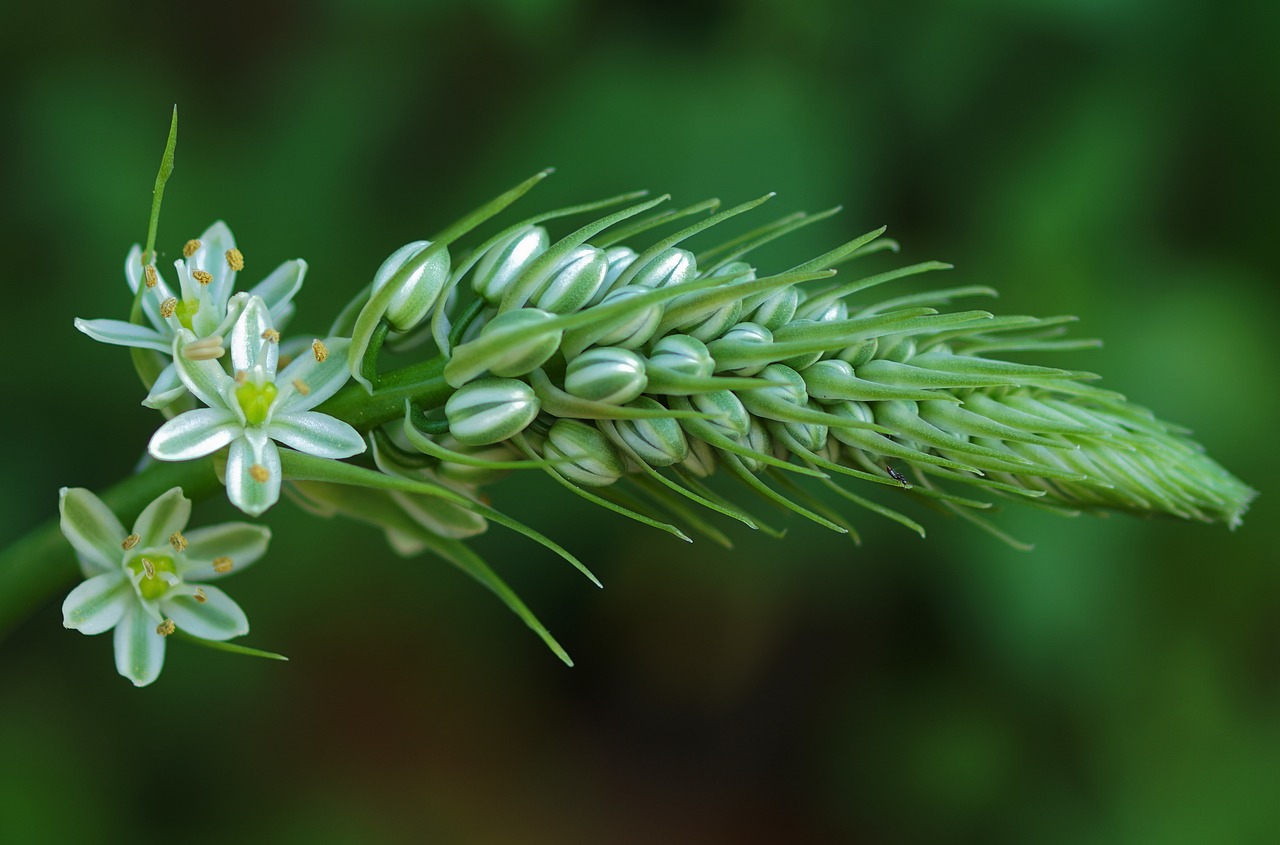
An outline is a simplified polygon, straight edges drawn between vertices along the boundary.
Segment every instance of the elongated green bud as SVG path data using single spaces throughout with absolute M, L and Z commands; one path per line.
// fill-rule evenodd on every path
M 682 376 L 708 377 L 714 372 L 715 362 L 706 344 L 690 335 L 666 335 L 655 344 L 649 357 L 649 369 L 651 373 L 668 374 Z
M 415 261 L 432 243 L 424 240 L 412 242 L 393 252 L 376 271 L 372 284 L 372 295 L 376 293 L 394 279 L 398 289 L 387 306 L 384 317 L 394 331 L 405 332 L 417 326 L 432 309 L 449 277 L 450 269 L 450 257 L 448 251 L 442 249 L 434 252 L 423 261 Z M 405 267 L 409 275 L 396 279 L 397 273 Z
M 650 419 L 602 421 L 599 426 L 611 439 L 624 444 L 636 453 L 644 462 L 653 467 L 665 467 L 685 461 L 689 455 L 689 442 L 676 419 Z M 647 396 L 628 403 L 626 407 L 650 410 L 664 410 L 663 405 Z
M 576 420 L 558 419 L 549 430 L 543 450 L 544 457 L 554 462 L 555 469 L 569 480 L 585 486 L 607 486 L 617 481 L 626 472 L 626 463 L 618 449 L 596 427 Z
M 713 358 L 717 355 L 717 348 L 723 348 L 723 344 L 744 343 L 767 345 L 773 343 L 773 334 L 767 327 L 751 322 L 742 322 L 731 327 L 721 338 L 711 341 L 706 347 Z M 745 366 L 727 370 L 731 374 L 743 376 L 753 376 L 765 368 L 766 362 L 756 362 Z
M 523 375 L 542 365 L 559 349 L 563 331 L 557 328 L 541 328 L 555 318 L 554 314 L 534 308 L 522 308 L 500 314 L 484 326 L 476 339 L 457 347 L 443 373 L 451 385 L 460 386 L 486 370 L 493 375 L 503 377 Z
M 758 324 L 772 331 L 788 324 L 795 316 L 799 301 L 799 291 L 793 286 L 773 292 L 762 302 L 755 309 L 747 318 L 752 322 Z
M 610 293 L 617 288 L 617 283 L 624 271 L 628 269 L 638 256 L 636 252 L 628 247 L 622 246 L 614 246 L 604 251 L 608 265 L 604 282 L 591 300 L 592 305 L 599 304 Z
M 595 401 L 621 405 L 632 401 L 643 393 L 648 383 L 644 358 L 629 350 L 616 347 L 597 347 L 588 350 L 569 362 L 565 377 L 565 390 L 574 396 Z
M 697 276 L 696 260 L 691 252 L 682 249 L 672 248 L 660 253 L 645 265 L 631 280 L 630 285 L 652 288 L 660 288 L 682 284 L 693 279 Z
M 653 305 L 626 316 L 603 320 L 573 331 L 567 335 L 564 346 L 565 356 L 574 356 L 592 345 L 611 346 L 633 349 L 638 348 L 648 341 L 656 330 L 662 317 L 663 310 L 661 305 Z M 602 305 L 607 305 L 645 295 L 647 288 L 628 286 L 613 291 L 604 298 Z
M 593 298 L 604 282 L 609 265 L 604 251 L 587 245 L 578 247 L 565 258 L 549 278 L 532 295 L 530 301 L 535 307 L 554 313 L 571 313 L 585 306 Z
M 488 250 L 476 265 L 472 278 L 472 286 L 476 293 L 491 304 L 497 305 L 516 277 L 550 246 L 550 239 L 546 230 L 539 226 L 529 226 L 514 233 Z
M 528 427 L 538 415 L 540 403 L 531 387 L 522 381 L 506 378 L 487 378 L 474 381 L 457 390 L 446 402 L 445 411 L 450 433 L 459 443 L 471 446 L 487 445 L 510 439 Z

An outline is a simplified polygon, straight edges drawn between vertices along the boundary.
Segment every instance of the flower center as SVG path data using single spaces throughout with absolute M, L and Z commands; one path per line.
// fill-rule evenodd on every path
M 182 325 L 189 330 L 194 331 L 192 324 L 193 317 L 199 309 L 201 301 L 197 300 L 181 300 L 176 304 L 175 313 Z
M 177 578 L 176 569 L 173 559 L 168 556 L 150 554 L 137 556 L 126 562 L 126 567 L 136 575 L 142 576 L 137 585 L 142 598 L 148 600 L 157 600 L 167 592 L 173 580 Z M 165 575 L 172 575 L 174 578 L 166 578 Z
M 235 395 L 249 425 L 260 425 L 266 421 L 272 404 L 277 396 L 278 390 L 273 382 L 268 381 L 258 384 L 248 381 L 235 388 Z

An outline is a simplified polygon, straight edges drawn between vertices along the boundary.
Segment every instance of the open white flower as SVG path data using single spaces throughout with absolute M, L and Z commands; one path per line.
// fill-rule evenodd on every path
M 363 437 L 346 422 L 309 410 L 331 396 L 348 380 L 347 349 L 349 338 L 334 338 L 313 342 L 311 349 L 294 360 L 277 376 L 279 334 L 274 330 L 269 308 L 261 298 L 251 296 L 231 330 L 229 340 L 233 377 L 227 374 L 217 360 L 193 359 L 183 353 L 184 347 L 196 341 L 194 333 L 182 328 L 174 339 L 175 366 L 184 386 L 208 407 L 185 412 L 161 426 L 148 444 L 151 455 L 159 460 L 178 461 L 199 458 L 229 446 L 225 485 L 231 502 L 249 515 L 259 515 L 278 501 L 281 482 L 281 462 L 276 442 L 303 452 L 325 458 L 345 458 L 365 451 Z
M 130 289 L 134 294 L 144 282 L 147 288 L 142 297 L 142 307 L 150 326 L 109 319 L 75 320 L 75 326 L 90 337 L 106 343 L 154 350 L 167 355 L 172 353 L 174 337 L 183 329 L 193 332 L 197 339 L 203 340 L 200 355 L 219 358 L 224 351 L 221 343 L 250 296 L 258 296 L 267 304 L 276 325 L 282 327 L 295 311 L 291 300 L 302 284 L 308 264 L 300 259 L 286 261 L 248 292 L 232 295 L 237 273 L 244 268 L 244 257 L 236 247 L 231 231 L 222 221 L 217 221 L 184 247 L 183 258 L 173 263 L 180 283 L 176 292 L 165 282 L 154 265 L 143 267 L 141 246 L 134 244 L 125 261 L 125 271 Z M 159 375 L 143 405 L 162 409 L 187 392 L 171 362 Z
M 226 523 L 184 533 L 192 507 L 180 488 L 172 488 L 149 504 L 140 514 L 128 534 L 114 513 L 90 490 L 62 488 L 60 498 L 61 529 L 75 551 L 86 580 L 72 590 L 63 603 L 64 626 L 92 636 L 113 629 L 117 671 L 139 687 L 152 683 L 162 670 L 167 636 L 179 629 L 199 638 L 222 641 L 248 633 L 249 626 L 243 610 L 219 588 L 205 584 L 254 562 L 265 553 L 271 534 L 267 528 L 246 523 Z

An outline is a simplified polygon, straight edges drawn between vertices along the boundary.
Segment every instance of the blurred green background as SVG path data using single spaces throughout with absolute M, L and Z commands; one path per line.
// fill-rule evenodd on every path
M 903 262 L 940 258 L 958 265 L 945 284 L 994 284 L 1004 313 L 1080 314 L 1080 334 L 1106 338 L 1106 349 L 1053 359 L 1106 374 L 1107 384 L 1191 427 L 1219 460 L 1264 492 L 1241 530 L 1124 518 L 1067 520 L 1011 506 L 999 522 L 1038 547 L 1023 555 L 964 525 L 932 517 L 927 541 L 861 513 L 862 547 L 795 520 L 784 543 L 732 529 L 738 550 L 684 544 L 595 510 L 541 479 L 511 479 L 493 490 L 497 504 L 568 544 L 605 580 L 602 593 L 535 546 L 497 529 L 476 543 L 579 661 L 567 670 L 486 592 L 435 559 L 396 559 L 372 528 L 307 518 L 288 502 L 272 512 L 273 555 L 230 585 L 255 626 L 251 642 L 292 656 L 279 666 L 174 645 L 160 682 L 140 692 L 114 674 L 108 640 L 63 631 L 56 599 L 0 646 L 0 841 L 703 843 L 1268 843 L 1280 841 L 1280 570 L 1275 566 L 1276 387 L 1274 254 L 1280 173 L 1280 6 L 1242 0 L 972 0 L 966 3 L 756 2 L 293 2 L 127 6 L 84 1 L 61 7 L 11 2 L 0 9 L 7 343 L 0 542 L 55 513 L 59 485 L 103 488 L 132 468 L 158 418 L 139 405 L 128 357 L 74 332 L 72 317 L 126 316 L 123 256 L 144 235 L 150 190 L 172 103 L 181 105 L 181 137 L 159 234 L 169 254 L 219 216 L 230 222 L 254 276 L 298 255 L 311 264 L 295 328 L 316 332 L 387 254 L 547 164 L 559 172 L 523 203 L 534 211 L 639 187 L 735 202 L 775 189 L 774 213 L 844 204 L 846 213 L 760 256 L 765 269 L 803 258 L 885 222 L 904 245 Z M 202 523 L 231 516 L 221 501 L 197 508 Z

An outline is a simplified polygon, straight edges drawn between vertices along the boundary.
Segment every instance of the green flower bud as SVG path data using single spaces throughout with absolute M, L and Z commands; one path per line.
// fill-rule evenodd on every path
M 771 331 L 775 331 L 793 320 L 796 314 L 799 301 L 799 291 L 794 285 L 774 292 L 766 299 L 758 305 L 748 318 L 752 322 L 763 326 Z
M 511 470 L 485 467 L 442 460 L 436 468 L 437 475 L 443 480 L 470 487 L 475 487 L 493 482 L 509 474 Z M 501 442 L 479 446 L 471 446 L 460 442 L 453 435 L 445 435 L 439 439 L 440 445 L 446 449 L 468 455 L 482 460 L 496 462 L 506 462 L 518 460 L 521 456 L 507 444 Z
M 713 358 L 717 357 L 717 345 L 728 343 L 746 343 L 767 345 L 773 343 L 773 335 L 770 330 L 758 324 L 751 322 L 742 322 L 732 327 L 721 338 L 711 342 L 707 347 Z M 740 376 L 753 376 L 766 367 L 764 362 L 726 371 L 732 374 Z
M 679 466 L 697 477 L 704 478 L 709 477 L 714 474 L 716 465 L 716 450 L 704 441 L 694 438 L 689 441 L 689 455 Z
M 693 410 L 717 416 L 704 421 L 731 439 L 736 439 L 746 436 L 750 428 L 751 416 L 736 394 L 727 390 L 695 394 L 688 398 Z
M 811 303 L 800 302 L 795 315 L 797 319 L 812 320 L 817 322 L 836 321 L 848 319 L 848 305 L 842 300 L 824 303 L 818 299 Z
M 509 439 L 526 428 L 536 418 L 541 405 L 530 386 L 518 380 L 506 378 L 486 378 L 474 381 L 458 389 L 446 402 L 445 411 L 451 434 L 460 443 L 472 446 L 488 445 Z
M 877 357 L 881 359 L 902 363 L 906 363 L 917 354 L 917 347 L 914 339 L 908 336 L 887 338 L 885 343 L 881 345 Z
M 572 395 L 585 399 L 613 404 L 624 404 L 640 396 L 648 385 L 644 358 L 630 350 L 616 347 L 597 347 L 589 349 L 569 362 L 565 377 L 565 390 Z
M 514 233 L 488 250 L 478 263 L 472 277 L 472 286 L 476 293 L 490 303 L 495 305 L 501 302 L 503 295 L 517 276 L 539 256 L 549 248 L 550 240 L 546 230 L 538 226 L 530 226 Z
M 495 376 L 508 377 L 522 375 L 531 371 L 547 361 L 558 350 L 563 333 L 559 328 L 502 347 L 497 357 L 488 363 L 487 369 Z M 555 319 L 555 315 L 537 308 L 521 308 L 498 315 L 481 329 L 479 339 L 496 337 Z
M 624 246 L 613 246 L 604 251 L 608 266 L 604 281 L 592 299 L 590 305 L 600 304 L 609 293 L 616 289 L 616 284 L 624 271 L 634 262 L 638 255 L 634 250 Z
M 618 480 L 626 472 L 626 462 L 622 455 L 603 433 L 593 426 L 580 421 L 569 419 L 559 419 L 552 425 L 543 448 L 544 457 L 554 462 L 555 469 L 566 478 L 584 486 L 607 486 Z
M 734 438 L 737 443 L 755 452 L 765 455 L 770 455 L 773 450 L 773 439 L 763 423 L 755 417 L 749 417 L 748 429 L 744 435 Z M 738 455 L 746 469 L 752 473 L 758 473 L 762 471 L 768 466 L 765 462 L 753 457 L 742 455 Z
M 854 368 L 864 365 L 875 357 L 878 349 L 878 338 L 869 338 L 839 350 L 835 357 L 847 363 Z
M 820 424 L 787 421 L 767 420 L 765 424 L 769 432 L 785 448 L 797 451 L 804 450 L 817 453 L 824 449 L 828 440 L 828 427 Z M 816 403 L 811 401 L 805 406 L 813 410 L 823 411 L 824 409 Z
M 652 288 L 661 288 L 681 284 L 697 277 L 696 260 L 691 252 L 677 248 L 671 248 L 660 253 L 645 265 L 631 280 L 630 285 Z
M 796 370 L 803 371 L 823 358 L 823 352 L 814 352 L 793 357 L 782 362 Z M 815 325 L 819 321 L 803 319 L 797 319 L 792 321 L 787 325 L 790 327 L 797 327 L 807 325 Z
M 783 364 L 771 364 L 760 371 L 760 377 L 774 383 L 770 386 L 756 390 L 742 391 L 742 402 L 753 413 L 761 413 L 768 407 L 777 405 L 779 401 L 790 405 L 805 406 L 809 400 L 805 379 L 792 368 Z
M 709 342 L 720 337 L 737 323 L 742 315 L 743 308 L 741 300 L 733 300 L 721 306 L 710 314 L 683 325 L 675 327 L 689 335 L 705 342 Z
M 648 368 L 651 373 L 661 373 L 681 376 L 708 377 L 713 374 L 715 362 L 706 345 L 701 341 L 690 336 L 677 334 L 664 336 L 653 347 L 649 357 Z
M 592 326 L 594 337 L 582 347 L 593 345 L 615 346 L 626 348 L 638 348 L 650 339 L 661 320 L 663 310 L 661 305 L 653 305 L 637 313 L 617 319 L 615 322 L 607 322 L 600 326 Z M 644 295 L 647 289 L 629 286 L 612 291 L 601 304 L 607 305 L 619 301 Z
M 376 271 L 372 284 L 371 295 L 377 293 L 403 268 L 409 265 L 411 269 L 406 277 L 397 282 L 399 288 L 387 307 L 383 315 L 394 331 L 405 332 L 419 324 L 432 309 L 449 277 L 450 269 L 450 257 L 446 249 L 437 251 L 424 262 L 413 261 L 431 245 L 431 241 L 416 241 L 405 245 L 391 254 Z
M 549 312 L 562 314 L 577 311 L 586 305 L 603 285 L 608 267 L 606 255 L 603 250 L 587 245 L 582 245 L 573 250 L 557 267 L 550 277 L 530 298 L 531 304 Z
M 690 455 L 689 443 L 676 419 L 625 419 L 602 423 L 601 427 L 610 437 L 627 445 L 648 465 L 654 467 L 665 467 L 685 461 Z M 640 397 L 624 407 L 657 410 L 665 407 L 650 397 Z

